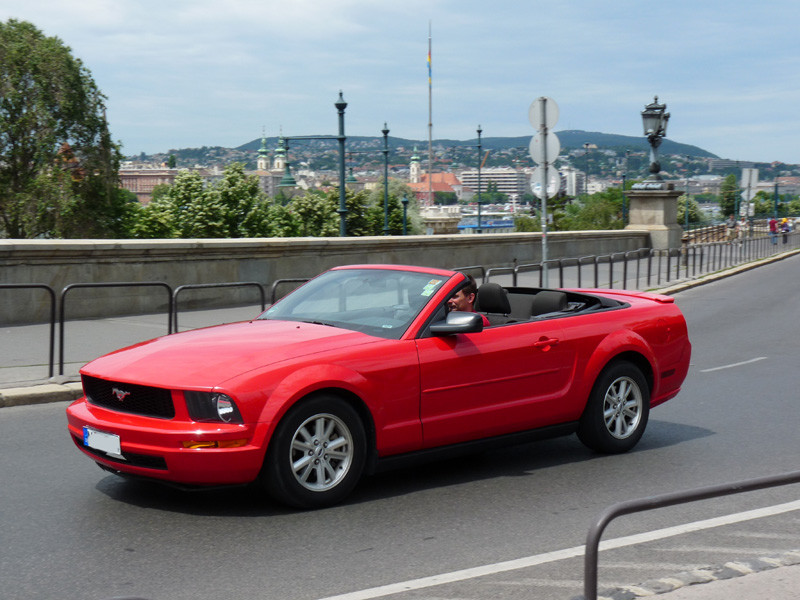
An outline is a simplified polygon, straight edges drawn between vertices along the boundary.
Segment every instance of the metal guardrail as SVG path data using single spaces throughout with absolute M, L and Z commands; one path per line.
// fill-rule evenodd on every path
M 178 295 L 185 290 L 192 289 L 231 288 L 232 287 L 255 287 L 259 290 L 261 307 L 262 313 L 266 307 L 264 286 L 258 282 L 229 282 L 227 283 L 193 284 L 188 284 L 177 287 L 172 293 L 173 317 L 173 326 L 171 331 L 179 332 L 178 321 Z
M 274 304 L 278 300 L 277 291 L 278 287 L 283 284 L 288 283 L 304 283 L 310 280 L 308 278 L 287 278 L 283 279 L 279 279 L 274 281 L 271 287 L 270 304 Z
M 483 283 L 494 277 L 510 276 L 514 286 L 518 285 L 520 275 L 532 272 L 539 272 L 539 287 L 543 286 L 544 271 L 556 271 L 558 282 L 557 287 L 628 288 L 631 281 L 631 289 L 651 289 L 682 280 L 690 279 L 763 258 L 800 247 L 800 231 L 788 234 L 785 243 L 766 236 L 739 239 L 731 242 L 713 242 L 663 250 L 645 248 L 624 252 L 576 258 L 551 259 L 543 262 L 490 268 L 483 271 Z M 464 267 L 455 270 L 463 271 L 481 269 L 481 267 Z M 592 273 L 586 282 L 585 271 L 591 267 Z M 571 282 L 566 280 L 571 274 Z
M 48 377 L 53 377 L 54 371 L 55 324 L 56 322 L 56 294 L 51 286 L 44 284 L 0 284 L 0 289 L 42 289 L 48 292 L 50 300 L 49 345 Z
M 161 287 L 165 288 L 168 294 L 168 329 L 167 334 L 172 333 L 172 327 L 174 307 L 172 289 L 169 285 L 163 282 L 110 282 L 106 283 L 78 283 L 67 285 L 62 289 L 60 297 L 59 320 L 59 375 L 64 375 L 64 355 L 65 321 L 66 297 L 68 292 L 73 289 L 80 288 L 132 287 Z
M 584 600 L 597 600 L 599 543 L 603 532 L 612 520 L 619 516 L 691 502 L 780 486 L 800 483 L 800 470 L 787 473 L 712 486 L 622 502 L 608 507 L 598 518 L 588 532 L 584 556 Z

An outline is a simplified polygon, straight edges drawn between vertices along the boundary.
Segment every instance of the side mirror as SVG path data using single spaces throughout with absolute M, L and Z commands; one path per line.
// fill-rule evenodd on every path
M 433 323 L 430 327 L 430 332 L 434 335 L 449 335 L 463 333 L 473 333 L 483 331 L 483 321 L 482 316 L 478 313 L 455 311 L 451 311 L 447 315 L 445 320 Z

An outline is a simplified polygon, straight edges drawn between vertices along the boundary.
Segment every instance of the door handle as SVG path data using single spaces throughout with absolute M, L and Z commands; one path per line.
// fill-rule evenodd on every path
M 541 348 L 545 351 L 549 350 L 549 348 L 555 346 L 559 343 L 559 339 L 555 338 L 543 338 L 533 343 L 533 348 Z

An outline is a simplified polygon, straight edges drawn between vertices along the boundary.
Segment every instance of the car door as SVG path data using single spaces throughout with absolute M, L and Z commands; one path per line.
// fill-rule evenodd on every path
M 421 406 L 424 446 L 431 447 L 524 430 L 559 422 L 559 402 L 569 388 L 575 363 L 574 344 L 564 342 L 558 319 L 541 321 L 517 323 L 487 328 L 477 333 L 427 337 L 416 340 L 420 364 Z

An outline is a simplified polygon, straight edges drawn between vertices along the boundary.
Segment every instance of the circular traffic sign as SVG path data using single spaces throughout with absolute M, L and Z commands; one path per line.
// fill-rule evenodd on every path
M 540 97 L 533 101 L 529 109 L 529 120 L 531 124 L 535 129 L 539 130 L 543 125 L 549 129 L 555 126 L 559 116 L 559 110 L 555 101 L 547 97 Z
M 542 142 L 542 132 L 532 138 L 529 147 L 530 154 L 534 162 L 541 164 L 545 162 L 552 163 L 558 156 L 561 150 L 560 141 L 555 133 L 547 133 L 544 137 L 544 145 Z
M 558 171 L 550 165 L 547 169 L 547 197 L 553 197 L 560 190 L 561 184 L 561 177 Z M 542 179 L 544 166 L 538 166 L 533 171 L 531 175 L 531 187 L 532 191 L 538 198 L 542 199 Z

